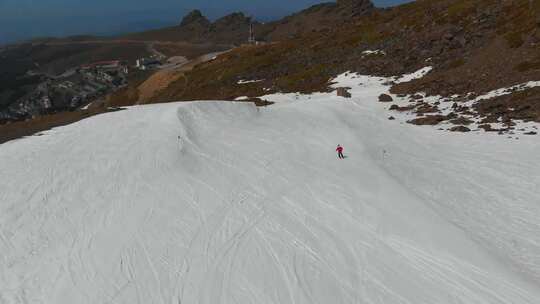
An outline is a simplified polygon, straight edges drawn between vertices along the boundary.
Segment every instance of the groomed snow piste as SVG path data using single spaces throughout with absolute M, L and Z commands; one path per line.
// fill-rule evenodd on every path
M 517 140 L 489 134 L 457 134 L 388 121 L 385 107 L 375 101 L 379 94 L 388 91 L 380 78 L 343 76 L 339 84 L 353 87 L 353 98 L 348 100 L 327 94 L 272 96 L 285 102 L 259 109 L 248 103 L 211 102 L 181 103 L 133 107 L 123 111 L 105 114 L 34 136 L 0 145 L 0 304 L 25 303 L 70 304 L 122 303 L 159 304 L 277 303 L 480 304 L 540 303 L 540 139 L 535 136 Z M 345 147 L 346 160 L 337 160 L 334 150 L 338 143 Z

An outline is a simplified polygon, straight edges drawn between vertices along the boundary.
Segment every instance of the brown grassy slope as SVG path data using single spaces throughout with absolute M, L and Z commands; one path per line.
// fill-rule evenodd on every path
M 214 44 L 210 43 L 200 44 L 195 44 L 184 42 L 178 42 L 176 43 L 157 43 L 154 47 L 160 52 L 169 57 L 176 56 L 183 56 L 189 59 L 193 59 L 205 54 L 222 51 L 232 48 L 228 45 Z
M 109 94 L 106 98 L 105 105 L 108 107 L 118 107 L 129 106 L 137 104 L 139 98 L 139 94 L 138 87 L 153 75 L 155 71 L 136 71 L 129 74 L 128 82 L 128 86 L 113 93 Z
M 445 96 L 455 94 L 465 94 L 471 92 L 479 93 L 532 80 L 540 80 L 540 1 L 519 0 L 511 1 L 490 1 L 482 0 L 472 5 L 470 1 L 460 0 L 449 6 L 436 22 L 447 23 L 451 19 L 455 37 L 446 43 L 451 44 L 465 42 L 464 46 L 456 48 L 461 52 L 454 52 L 455 56 L 439 61 L 434 72 L 423 79 L 395 87 L 394 92 L 399 93 L 421 91 L 425 91 L 429 94 L 441 94 Z
M 532 121 L 540 122 L 540 88 L 533 88 L 488 100 L 483 100 L 477 103 L 473 108 L 484 117 L 483 123 L 492 123 L 501 121 L 507 124 L 511 124 L 511 121 L 515 120 Z
M 355 20 L 349 24 L 314 32 L 304 33 L 301 37 L 263 46 L 238 48 L 214 61 L 200 65 L 162 92 L 160 100 L 226 99 L 244 95 L 261 95 L 264 88 L 286 92 L 297 91 L 308 92 L 326 89 L 328 79 L 347 70 L 378 75 L 394 75 L 412 71 L 427 65 L 434 65 L 435 71 L 423 80 L 396 87 L 396 92 L 426 91 L 443 95 L 462 94 L 472 90 L 480 93 L 526 80 L 540 78 L 537 56 L 539 51 L 538 36 L 538 0 L 529 7 L 529 0 L 500 1 L 496 0 L 422 0 L 386 10 L 379 10 Z M 366 56 L 361 53 L 368 49 L 383 49 L 388 56 Z M 236 85 L 238 79 L 264 79 L 266 81 L 248 85 Z
M 256 27 L 258 37 L 263 40 L 268 41 L 280 41 L 293 38 L 297 38 L 308 33 L 327 30 L 334 28 L 351 20 L 356 16 L 362 15 L 374 10 L 373 4 L 368 0 L 357 0 L 353 1 L 355 5 L 346 3 L 340 4 L 330 2 L 318 4 L 274 22 L 267 23 Z
M 308 33 L 299 38 L 261 46 L 249 46 L 238 48 L 229 53 L 220 56 L 217 60 L 197 66 L 193 71 L 186 73 L 186 78 L 170 86 L 162 95 L 162 99 L 179 100 L 189 100 L 210 98 L 219 99 L 225 99 L 244 95 L 263 94 L 263 88 L 269 88 L 275 91 L 294 91 L 311 92 L 325 89 L 329 78 L 339 72 L 345 70 L 370 66 L 374 68 L 384 65 L 382 58 L 373 58 L 368 62 L 361 62 L 362 51 L 358 46 L 362 41 L 371 42 L 381 39 L 382 34 L 374 31 L 371 22 L 364 22 L 356 28 L 336 29 Z M 239 79 L 264 79 L 264 82 L 246 85 L 237 85 Z M 392 64 L 386 64 L 387 71 L 398 71 L 403 70 L 403 66 Z

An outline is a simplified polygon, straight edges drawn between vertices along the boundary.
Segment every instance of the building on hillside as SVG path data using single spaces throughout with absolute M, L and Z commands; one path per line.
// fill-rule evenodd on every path
M 105 72 L 114 71 L 118 71 L 128 75 L 129 71 L 127 64 L 125 62 L 118 60 L 111 60 L 109 61 L 102 61 L 96 62 L 89 64 L 87 64 L 80 66 L 80 71 L 89 71 L 91 70 Z
M 136 68 L 140 69 L 141 70 L 148 70 L 155 69 L 162 65 L 162 64 L 159 60 L 152 58 L 141 58 L 136 60 Z

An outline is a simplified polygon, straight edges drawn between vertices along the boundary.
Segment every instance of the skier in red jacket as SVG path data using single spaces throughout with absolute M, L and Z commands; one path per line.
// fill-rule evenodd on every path
M 340 145 L 338 145 L 336 149 L 336 150 L 338 153 L 339 160 L 340 159 L 345 159 L 344 155 L 343 154 L 343 150 L 344 150 L 342 146 Z

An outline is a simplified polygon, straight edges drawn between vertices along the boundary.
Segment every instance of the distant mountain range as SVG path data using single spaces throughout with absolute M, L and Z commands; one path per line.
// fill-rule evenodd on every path
M 99 16 L 85 15 L 75 15 L 50 17 L 45 13 L 38 18 L 16 14 L 17 18 L 12 18 L 0 13 L 0 44 L 14 43 L 24 40 L 42 37 L 64 37 L 74 35 L 85 35 L 108 36 L 151 30 L 173 25 L 177 23 L 178 16 L 188 13 L 191 9 L 154 9 L 137 12 L 130 11 L 119 13 L 111 13 L 103 12 Z M 285 8 L 275 8 L 262 12 L 252 12 L 248 15 L 256 16 L 257 20 L 265 22 L 277 20 L 291 12 Z M 224 15 L 221 11 L 207 7 L 200 7 L 212 21 Z M 381 7 L 407 2 L 413 0 L 381 0 L 374 3 Z
M 5 44 L 14 43 L 26 40 L 47 37 L 64 37 L 81 34 L 99 36 L 112 36 L 132 32 L 142 31 L 170 26 L 175 23 L 172 19 L 168 20 L 154 20 L 141 18 L 137 21 L 127 21 L 118 25 L 118 20 L 102 20 L 98 17 L 95 18 L 89 17 L 82 18 L 84 22 L 79 18 L 73 18 L 65 17 L 65 18 L 43 21 L 33 21 L 10 20 L 0 19 L 0 44 Z M 71 24 L 66 28 L 65 24 Z
M 272 22 L 263 23 L 241 12 L 236 12 L 222 17 L 212 22 L 200 10 L 195 10 L 186 15 L 178 25 L 160 29 L 122 36 L 123 39 L 170 41 L 186 41 L 196 43 L 213 43 L 239 45 L 248 41 L 248 35 L 252 26 L 255 40 L 268 42 L 294 38 L 313 31 L 319 31 L 332 28 L 344 23 L 348 22 L 352 19 L 368 13 L 376 8 L 370 0 L 340 0 L 335 3 L 322 3 Z

